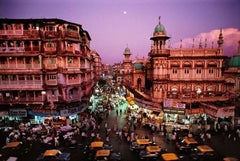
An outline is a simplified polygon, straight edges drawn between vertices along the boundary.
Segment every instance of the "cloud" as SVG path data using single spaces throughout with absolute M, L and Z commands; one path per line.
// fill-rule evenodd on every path
M 219 29 L 215 29 L 205 33 L 201 33 L 192 38 L 186 38 L 182 40 L 182 47 L 185 48 L 191 48 L 193 45 L 193 38 L 194 40 L 194 46 L 195 48 L 199 47 L 200 41 L 201 41 L 203 48 L 207 43 L 207 48 L 217 47 L 217 43 L 220 31 Z M 237 54 L 238 42 L 239 40 L 240 42 L 240 30 L 236 28 L 226 28 L 222 30 L 224 42 L 223 46 L 224 54 L 224 55 L 228 56 L 232 56 Z M 172 45 L 173 48 L 179 48 L 180 44 L 180 42 L 177 42 Z

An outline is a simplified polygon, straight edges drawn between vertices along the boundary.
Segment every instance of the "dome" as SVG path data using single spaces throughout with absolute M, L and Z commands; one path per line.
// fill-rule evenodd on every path
M 233 56 L 228 63 L 229 67 L 240 67 L 240 55 L 236 55 L 238 56 Z
M 125 49 L 125 52 L 130 52 L 130 50 L 127 46 Z
M 159 32 L 164 32 L 165 34 L 165 27 L 161 24 L 159 24 L 155 27 L 154 32 L 154 33 Z
M 142 63 L 136 63 L 135 62 L 134 67 L 136 70 L 140 70 L 144 68 L 143 67 Z
M 159 18 L 159 22 L 155 28 L 154 27 L 154 31 L 153 36 L 166 36 L 166 31 L 165 27 L 161 24 L 160 20 L 160 16 Z

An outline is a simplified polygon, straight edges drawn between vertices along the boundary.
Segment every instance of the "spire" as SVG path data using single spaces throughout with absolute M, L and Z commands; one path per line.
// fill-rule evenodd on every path
M 182 38 L 180 41 L 180 48 L 182 48 Z
M 200 37 L 199 49 L 200 48 L 202 48 L 202 41 Z
M 195 44 L 194 43 L 195 39 L 193 37 L 193 42 L 192 47 L 193 49 Z
M 205 40 L 205 46 L 203 47 L 207 48 L 207 37 Z
M 223 38 L 222 29 L 221 27 L 220 32 L 218 42 L 218 47 L 221 48 L 224 41 Z
M 238 51 L 237 55 L 240 55 L 240 39 L 238 42 Z
M 160 22 L 161 16 L 159 16 L 159 25 L 161 25 L 161 20 Z

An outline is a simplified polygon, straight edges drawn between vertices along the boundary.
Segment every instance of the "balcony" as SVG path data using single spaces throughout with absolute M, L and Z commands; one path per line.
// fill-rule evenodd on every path
M 148 79 L 153 80 L 169 80 L 170 76 L 169 74 L 160 75 L 158 74 L 149 74 L 147 77 Z
M 42 89 L 43 82 L 40 80 L 22 80 L 24 81 L 20 80 L 11 81 L 9 80 L 1 80 L 0 83 L 0 88 L 3 90 L 13 90 L 30 89 Z
M 49 39 L 54 38 L 59 38 L 60 36 L 60 34 L 56 31 L 45 31 L 45 38 Z
M 18 52 L 25 52 L 25 48 L 23 47 L 0 47 L 0 52 L 15 52 L 13 53 Z
M 57 48 L 55 47 L 44 47 L 44 51 L 47 52 L 56 52 Z
M 49 79 L 51 80 L 47 80 L 45 81 L 46 85 L 57 85 L 57 83 L 58 83 L 56 79 Z
M 166 49 L 153 49 L 149 52 L 149 56 L 154 57 L 163 57 L 170 56 L 170 50 Z
M 65 38 L 70 38 L 79 39 L 79 33 L 75 31 L 65 31 Z

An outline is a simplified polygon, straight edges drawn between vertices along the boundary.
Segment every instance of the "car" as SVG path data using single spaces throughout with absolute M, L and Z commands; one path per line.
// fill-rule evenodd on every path
M 161 154 L 161 159 L 160 157 L 161 161 L 179 161 L 179 158 L 176 153 L 168 152 L 170 153 L 167 153 Z
M 201 145 L 197 146 L 194 150 L 193 153 L 190 154 L 190 160 L 195 161 L 207 161 L 216 160 L 216 155 L 214 149 L 212 148 L 208 145 Z
M 72 154 L 68 153 L 59 151 L 61 150 L 55 149 L 48 149 L 50 150 L 45 150 L 45 152 L 40 154 L 36 160 L 37 161 L 70 161 L 70 155 Z
M 138 139 L 135 141 L 131 142 L 130 146 L 130 150 L 133 151 L 140 151 L 145 149 L 146 147 L 147 146 L 151 143 L 149 139 Z
M 10 157 L 15 157 L 19 158 L 23 157 L 29 153 L 31 149 L 32 145 L 30 144 L 25 144 L 22 142 L 18 141 L 8 142 L 5 146 L 3 146 L 0 152 L 1 155 L 0 159 L 5 160 Z
M 157 160 L 162 150 L 158 145 L 149 145 L 151 146 L 147 146 L 145 150 L 140 151 L 139 155 L 141 160 L 150 160 L 148 159 L 153 160 Z
M 176 142 L 176 150 L 180 152 L 187 153 L 191 153 L 189 152 L 193 151 L 193 149 L 197 147 L 199 144 L 197 140 L 193 138 L 187 138 L 189 137 L 185 138 Z
M 95 155 L 95 159 L 93 160 L 98 161 L 121 161 L 121 154 L 119 153 L 111 152 L 110 150 L 106 149 L 100 149 L 102 150 L 97 150 Z

